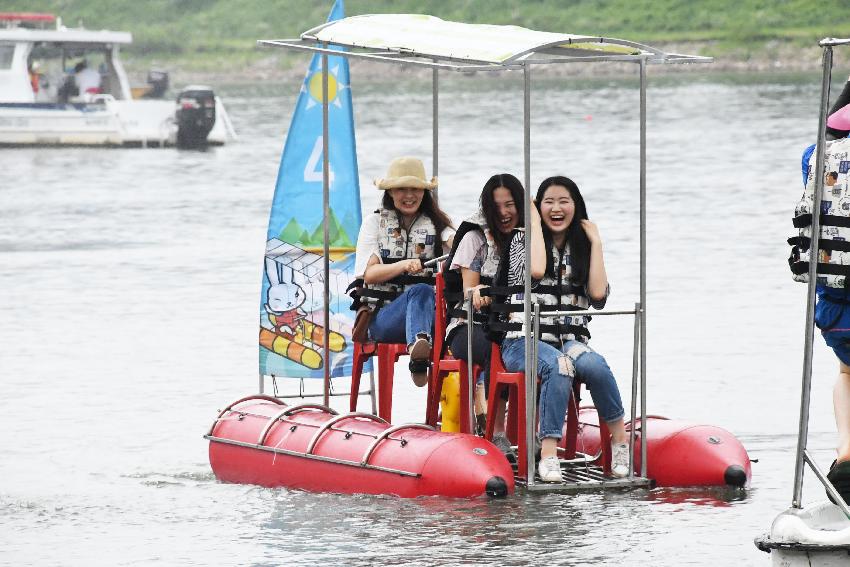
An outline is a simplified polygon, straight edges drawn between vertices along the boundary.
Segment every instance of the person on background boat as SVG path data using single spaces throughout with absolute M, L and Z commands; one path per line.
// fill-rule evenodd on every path
M 550 309 L 562 311 L 604 307 L 610 290 L 603 259 L 602 241 L 596 225 L 589 220 L 583 198 L 576 184 L 564 176 L 546 178 L 538 188 L 530 226 L 525 231 L 516 229 L 501 263 L 496 285 L 524 285 L 526 235 L 530 232 L 531 258 L 530 268 L 534 288 L 532 301 Z M 628 475 L 628 449 L 622 402 L 616 381 L 604 358 L 588 347 L 587 316 L 563 317 L 541 315 L 537 368 L 540 381 L 539 418 L 539 437 L 541 441 L 541 459 L 537 470 L 543 482 L 563 482 L 556 447 L 561 438 L 573 380 L 581 380 L 588 388 L 601 420 L 607 423 L 612 436 L 612 475 L 620 478 Z M 506 334 L 501 346 L 503 363 L 508 371 L 525 371 L 525 337 L 523 327 L 523 293 L 508 295 L 506 302 L 513 310 L 508 311 L 507 324 L 500 325 Z
M 850 307 L 850 282 L 845 275 L 844 286 L 837 287 L 826 285 L 820 281 L 817 285 L 817 303 L 815 309 L 815 324 L 820 330 L 826 344 L 833 349 L 839 363 L 838 375 L 833 390 L 834 415 L 838 434 L 837 456 L 831 467 L 827 477 L 846 503 L 850 504 Z M 826 135 L 828 141 L 847 138 L 850 133 L 850 77 L 830 111 L 827 122 Z M 839 171 L 830 171 L 828 163 L 824 180 L 826 196 L 827 191 L 834 196 L 830 200 L 840 204 L 843 199 L 850 197 L 850 190 L 846 184 L 838 183 Z M 817 144 L 812 144 L 803 152 L 802 163 L 803 185 L 814 184 L 809 174 L 814 164 L 814 151 Z M 833 263 L 846 255 L 846 251 L 834 254 L 832 249 L 821 247 L 818 263 Z M 828 214 L 850 217 L 850 212 L 837 205 Z M 823 231 L 821 238 L 832 238 Z
M 436 177 L 427 181 L 423 163 L 417 158 L 402 157 L 392 160 L 385 177 L 374 182 L 377 188 L 384 191 L 380 208 L 364 219 L 356 242 L 355 277 L 364 284 L 355 290 L 353 310 L 366 303 L 374 310 L 368 328 L 369 337 L 379 343 L 406 343 L 411 360 L 409 366 L 414 383 L 420 387 L 427 384 L 431 352 L 431 339 L 435 317 L 435 302 L 433 270 L 422 265 L 427 261 L 443 255 L 443 251 L 451 248 L 454 231 L 450 218 L 439 208 L 431 192 L 437 185 Z
M 451 272 L 460 273 L 461 282 L 454 282 L 454 287 L 462 287 L 463 299 L 449 308 L 455 314 L 448 326 L 446 341 L 455 357 L 469 362 L 467 344 L 469 328 L 465 320 L 465 300 L 469 291 L 473 290 L 473 308 L 479 312 L 491 303 L 491 297 L 481 295 L 481 289 L 490 286 L 498 268 L 502 251 L 507 247 L 511 235 L 516 227 L 522 225 L 523 215 L 524 190 L 520 181 L 512 174 L 502 173 L 489 178 L 481 191 L 479 211 L 461 224 L 456 235 L 453 249 L 448 260 L 449 270 L 446 274 L 447 288 Z M 479 320 L 473 326 L 473 362 L 483 369 L 477 380 L 475 395 L 475 404 L 479 430 L 483 431 L 486 412 L 486 378 L 488 374 L 491 343 Z M 494 425 L 493 443 L 508 455 L 513 451 L 505 433 L 504 420 L 500 419 Z M 496 400 L 499 405 L 496 415 L 505 415 L 505 400 Z
M 75 65 L 74 82 L 79 96 L 84 97 L 100 93 L 101 81 L 101 75 L 97 70 L 89 67 L 86 60 L 84 59 Z
M 39 92 L 41 80 L 40 65 L 37 61 L 32 61 L 29 65 L 28 70 L 29 78 L 32 91 L 37 96 Z

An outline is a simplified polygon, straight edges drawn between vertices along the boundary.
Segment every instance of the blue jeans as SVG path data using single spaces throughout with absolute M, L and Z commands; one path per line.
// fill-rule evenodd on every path
M 577 378 L 587 386 L 601 420 L 610 423 L 623 418 L 624 412 L 618 387 L 611 371 L 603 357 L 581 342 L 572 340 L 566 342 L 561 350 L 542 341 L 538 341 L 538 376 L 540 380 L 539 419 L 539 438 L 561 438 L 571 391 L 573 378 Z M 506 370 L 513 372 L 525 371 L 525 340 L 521 338 L 504 340 L 501 349 L 502 357 Z M 559 358 L 563 361 L 559 368 Z
M 430 339 L 434 325 L 435 313 L 435 300 L 434 287 L 421 283 L 409 287 L 398 297 L 390 303 L 378 310 L 370 324 L 369 333 L 373 340 L 384 343 L 404 343 L 409 345 L 415 342 L 418 334 L 426 334 Z

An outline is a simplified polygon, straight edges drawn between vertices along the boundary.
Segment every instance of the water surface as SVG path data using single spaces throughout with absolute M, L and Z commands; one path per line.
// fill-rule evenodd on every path
M 297 85 L 262 84 L 220 88 L 242 140 L 207 152 L 167 150 L 17 149 L 0 151 L 0 361 L 4 406 L 0 416 L 0 563 L 9 564 L 347 564 L 766 565 L 769 559 L 751 544 L 790 503 L 799 398 L 805 287 L 792 282 L 785 262 L 792 209 L 802 190 L 798 157 L 815 136 L 819 79 L 813 76 L 705 77 L 695 72 L 650 79 L 648 137 L 648 366 L 649 412 L 723 426 L 738 435 L 755 459 L 752 489 L 656 490 L 574 496 L 526 494 L 498 501 L 320 495 L 217 483 L 209 468 L 203 434 L 223 405 L 257 389 L 257 308 L 269 204 Z M 614 307 L 631 307 L 638 295 L 638 92 L 636 79 L 535 80 L 532 116 L 533 181 L 561 172 L 578 181 L 603 238 Z M 522 78 L 516 74 L 497 79 L 446 76 L 441 101 L 440 197 L 457 221 L 473 211 L 482 183 L 494 172 L 522 173 Z M 430 83 L 395 81 L 354 85 L 363 211 L 377 206 L 379 194 L 370 183 L 397 154 L 420 155 L 430 164 Z M 832 459 L 831 385 L 836 370 L 833 356 L 820 341 L 816 344 L 810 447 L 824 466 Z M 608 357 L 628 400 L 632 326 L 628 319 L 596 318 L 592 345 Z M 395 421 L 422 421 L 425 392 L 397 379 Z M 823 498 L 810 473 L 806 501 Z

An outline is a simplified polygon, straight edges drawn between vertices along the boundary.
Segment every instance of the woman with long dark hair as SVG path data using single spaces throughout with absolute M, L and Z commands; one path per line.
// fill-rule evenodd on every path
M 491 285 L 497 270 L 502 252 L 509 243 L 513 230 L 522 224 L 524 187 L 516 177 L 507 173 L 492 175 L 482 188 L 479 211 L 460 225 L 448 263 L 450 271 L 445 274 L 448 282 L 452 271 L 460 273 L 460 282 L 464 300 L 472 290 L 474 309 L 479 312 L 490 304 L 490 297 L 481 295 L 481 290 Z M 488 371 L 491 344 L 479 321 L 474 321 L 472 362 L 484 368 L 478 378 L 475 391 L 475 404 L 479 428 L 483 430 L 483 419 L 486 414 L 486 378 Z M 465 301 L 461 298 L 451 311 L 454 316 L 447 328 L 447 341 L 454 356 L 468 362 L 467 342 L 469 329 L 465 315 Z M 494 443 L 507 454 L 512 448 L 504 433 L 504 422 L 500 420 L 495 425 Z
M 368 303 L 373 312 L 368 331 L 370 338 L 378 342 L 407 344 L 411 360 L 409 367 L 414 383 L 420 387 L 427 384 L 435 308 L 432 268 L 424 268 L 424 263 L 441 255 L 450 248 L 454 231 L 449 218 L 438 206 L 431 192 L 437 185 L 436 179 L 427 180 L 423 163 L 416 158 L 402 157 L 391 161 L 386 177 L 375 181 L 377 188 L 384 191 L 380 208 L 363 220 L 357 242 L 354 277 L 362 279 L 362 285 L 356 293 L 354 308 Z
M 610 292 L 604 263 L 601 237 L 595 224 L 589 220 L 584 200 L 577 185 L 567 177 L 557 176 L 545 179 L 538 189 L 530 227 L 531 257 L 531 276 L 535 281 L 532 301 L 543 306 L 538 341 L 538 375 L 541 381 L 539 408 L 539 437 L 541 441 L 541 459 L 538 472 L 543 482 L 562 482 L 561 471 L 557 455 L 557 444 L 561 437 L 573 379 L 581 380 L 588 387 L 601 420 L 606 422 L 612 435 L 612 473 L 616 478 L 628 475 L 628 449 L 622 402 L 615 378 L 603 357 L 588 346 L 587 316 L 547 316 L 546 311 L 565 311 L 604 307 Z M 509 314 L 510 327 L 502 344 L 502 357 L 507 371 L 525 371 L 525 336 L 522 324 L 523 314 L 519 307 L 523 302 L 522 294 L 512 294 L 506 302 L 517 305 Z M 523 285 L 525 276 L 524 252 L 526 233 L 516 231 L 508 250 L 507 282 L 508 286 Z

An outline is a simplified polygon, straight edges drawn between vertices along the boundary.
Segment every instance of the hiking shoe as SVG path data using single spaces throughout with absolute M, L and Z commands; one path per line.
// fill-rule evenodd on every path
M 844 461 L 840 462 L 834 461 L 827 476 L 827 478 L 832 484 L 836 490 L 846 503 L 850 504 L 850 461 Z M 836 504 L 832 497 L 827 492 L 827 496 L 833 504 Z
M 629 475 L 629 447 L 627 443 L 611 443 L 611 475 L 616 478 L 623 478 Z
M 510 462 L 515 462 L 516 456 L 509 440 L 504 433 L 503 433 L 493 435 L 492 443 L 507 457 Z
M 419 336 L 413 344 L 409 346 L 408 351 L 411 359 L 409 364 L 409 368 L 413 382 L 418 387 L 424 387 L 428 382 L 428 372 L 430 367 L 431 345 L 427 338 Z
M 476 414 L 475 435 L 482 437 L 485 435 L 486 427 L 486 414 Z
M 559 460 L 556 456 L 543 458 L 540 462 L 538 468 L 538 473 L 542 482 L 561 483 L 563 482 Z

